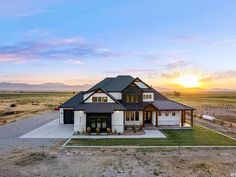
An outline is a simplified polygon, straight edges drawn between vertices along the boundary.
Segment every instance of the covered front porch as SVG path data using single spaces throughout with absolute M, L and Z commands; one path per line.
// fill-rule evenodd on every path
M 152 129 L 156 128 L 171 129 L 192 128 L 193 128 L 193 111 L 195 110 L 186 110 L 180 109 L 182 110 L 176 109 L 163 109 L 161 110 L 151 104 L 150 104 L 146 106 L 145 106 L 142 111 L 143 117 L 143 121 L 142 121 L 144 129 Z M 190 115 L 190 121 L 187 121 L 186 118 L 187 115 Z

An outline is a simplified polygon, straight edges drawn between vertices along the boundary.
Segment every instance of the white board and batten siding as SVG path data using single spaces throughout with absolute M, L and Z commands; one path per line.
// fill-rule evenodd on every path
M 93 95 L 89 96 L 87 100 L 86 99 L 85 103 L 92 103 L 92 97 L 107 97 L 108 98 L 107 102 L 108 100 L 108 103 L 114 103 L 116 102 L 105 93 L 94 93 Z
M 156 125 L 156 111 L 152 111 L 152 123 L 155 127 Z
M 86 113 L 85 115 L 84 111 L 74 111 L 74 132 L 78 132 L 82 133 L 80 132 L 85 132 L 86 130 Z
M 124 131 L 124 111 L 114 111 L 112 114 L 112 121 L 111 119 L 112 123 L 112 131 L 114 132 L 116 131 L 118 133 L 123 133 Z
M 118 100 L 122 100 L 122 93 L 120 92 L 110 92 L 108 93 L 114 97 L 114 98 Z
M 167 111 L 168 112 L 169 112 L 169 115 L 167 116 L 165 115 L 166 111 L 163 111 L 161 111 L 161 115 L 158 115 L 158 125 L 180 125 L 181 121 L 181 113 L 180 111 Z M 172 112 L 175 112 L 175 116 L 172 115 Z
M 90 93 L 85 93 L 83 96 L 83 100 L 87 99 L 92 93 L 95 93 L 93 92 L 88 92 Z

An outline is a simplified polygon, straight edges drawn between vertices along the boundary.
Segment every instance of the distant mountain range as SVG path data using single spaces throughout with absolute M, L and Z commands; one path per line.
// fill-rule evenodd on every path
M 88 90 L 88 89 L 93 86 L 89 84 L 79 85 L 69 85 L 61 83 L 52 83 L 34 84 L 18 83 L 0 82 L 0 91 L 77 91 Z M 157 90 L 163 92 L 173 92 L 174 90 L 182 92 L 191 92 L 218 91 L 236 91 L 232 89 L 213 88 L 209 89 L 196 88 L 186 89 L 187 88 L 178 89 L 162 87 L 153 87 Z
M 77 91 L 86 90 L 92 86 L 88 84 L 80 85 L 68 85 L 61 83 L 53 83 L 35 84 L 18 83 L 14 83 L 2 82 L 0 84 L 0 91 Z

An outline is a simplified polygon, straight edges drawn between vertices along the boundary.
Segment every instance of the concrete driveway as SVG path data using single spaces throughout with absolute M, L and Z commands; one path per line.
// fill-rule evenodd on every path
M 21 138 L 70 138 L 73 134 L 73 125 L 71 124 L 59 124 L 59 119 L 56 119 L 34 130 L 27 133 L 20 137 Z
M 52 111 L 54 112 L 49 112 L 38 114 L 33 115 L 28 117 L 28 118 L 14 122 L 4 125 L 0 126 L 0 154 L 3 153 L 8 153 L 12 151 L 13 150 L 25 148 L 31 148 L 33 149 L 42 148 L 42 146 L 46 147 L 50 147 L 57 143 L 61 142 L 62 139 L 54 139 L 50 138 L 50 139 L 43 138 L 39 139 L 19 138 L 21 136 L 39 127 L 44 125 L 53 120 L 58 119 L 59 114 L 58 111 Z

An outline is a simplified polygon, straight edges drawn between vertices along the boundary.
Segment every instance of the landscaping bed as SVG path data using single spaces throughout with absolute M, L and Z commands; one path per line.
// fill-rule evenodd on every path
M 150 138 L 122 138 L 116 139 L 118 138 L 90 139 L 85 139 L 73 138 L 65 145 L 68 146 L 236 146 L 236 141 L 230 138 L 210 130 L 199 126 L 195 124 L 194 129 L 190 130 L 161 130 L 167 137 L 166 139 Z

